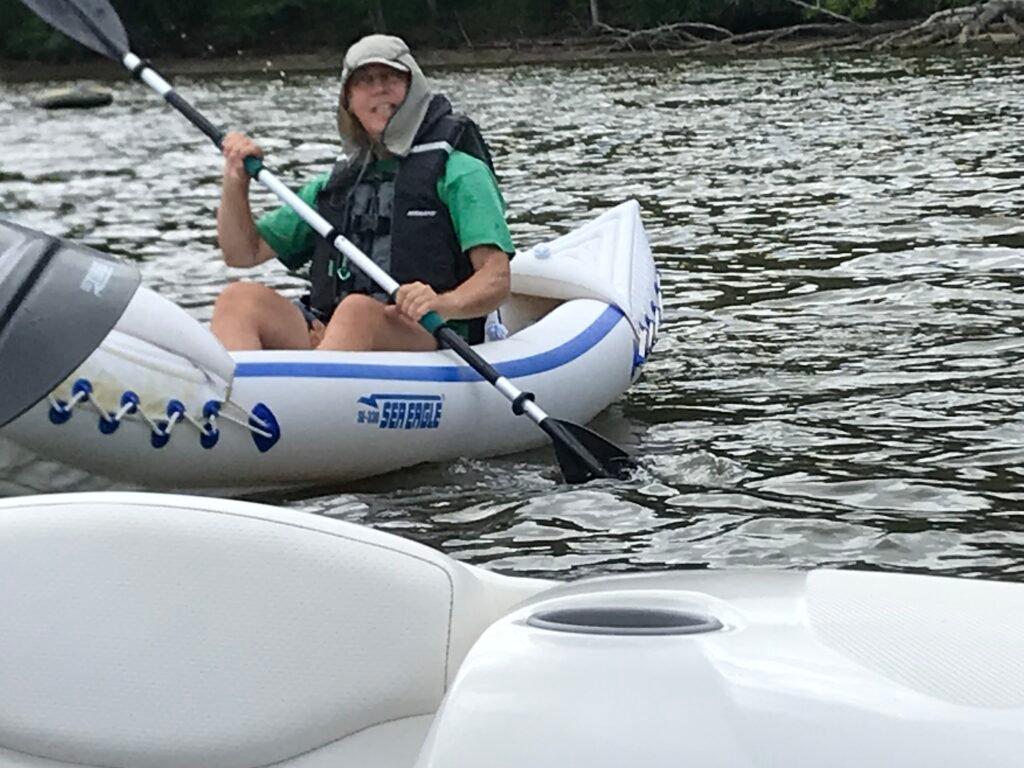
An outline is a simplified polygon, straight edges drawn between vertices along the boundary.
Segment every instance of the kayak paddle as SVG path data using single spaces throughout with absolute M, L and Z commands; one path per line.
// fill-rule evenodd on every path
M 423 327 L 454 352 L 509 400 L 516 415 L 526 415 L 551 438 L 562 473 L 568 483 L 578 483 L 601 477 L 624 477 L 632 460 L 625 451 L 594 432 L 576 424 L 551 417 L 536 404 L 532 393 L 523 392 L 472 349 L 459 334 L 447 326 L 441 316 L 432 311 L 418 320 Z M 108 0 L 21 0 L 24 4 L 53 27 L 91 49 L 120 63 L 136 78 L 154 90 L 221 148 L 224 134 L 172 88 L 150 65 L 131 51 L 123 24 Z M 247 157 L 244 162 L 247 173 L 266 187 L 299 214 L 303 220 L 391 296 L 399 289 L 398 283 L 270 172 L 258 157 Z

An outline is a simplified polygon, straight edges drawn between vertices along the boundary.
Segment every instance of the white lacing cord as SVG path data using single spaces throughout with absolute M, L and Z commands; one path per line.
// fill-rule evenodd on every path
M 120 423 L 127 415 L 131 415 L 137 408 L 137 405 L 133 402 L 124 403 L 119 410 L 110 417 L 112 421 Z
M 204 423 L 198 420 L 186 411 L 184 414 L 184 418 L 198 430 L 201 434 L 207 434 L 207 429 L 211 434 L 216 432 L 216 423 L 215 425 L 216 414 L 211 414 Z
M 181 415 L 178 411 L 169 416 L 166 424 L 161 432 L 159 427 L 154 428 L 154 431 L 169 437 L 174 426 L 179 420 Z M 146 417 L 148 422 L 148 417 Z
M 84 400 L 88 401 L 90 396 L 87 391 L 81 390 L 74 393 L 71 399 L 67 403 L 62 403 L 52 396 L 52 394 L 48 396 L 51 406 L 59 411 L 65 412 L 69 412 L 80 402 Z
M 217 413 L 212 413 L 203 421 L 197 419 L 187 412 L 173 412 L 163 425 L 149 416 L 139 403 L 131 401 L 124 403 L 114 412 L 102 406 L 84 387 L 75 392 L 69 401 L 62 403 L 51 394 L 47 397 L 50 404 L 58 412 L 69 413 L 82 402 L 88 403 L 104 421 L 119 423 L 137 416 L 145 421 L 155 434 L 169 437 L 175 424 L 182 420 L 192 425 L 202 435 L 217 434 Z M 273 439 L 274 435 L 269 430 L 269 425 L 254 414 L 248 414 L 237 404 L 229 400 L 223 403 L 223 407 L 232 407 L 245 415 L 243 419 L 224 411 L 219 412 L 221 417 L 239 425 L 255 434 L 268 439 Z
M 224 411 L 221 412 L 221 417 L 228 420 L 245 427 L 255 434 L 262 436 L 269 439 L 273 439 L 273 434 L 263 428 L 269 429 L 269 425 L 254 414 L 247 414 L 240 406 L 228 400 L 225 404 L 233 406 L 245 414 L 244 420 Z M 250 422 L 257 422 L 258 426 Z

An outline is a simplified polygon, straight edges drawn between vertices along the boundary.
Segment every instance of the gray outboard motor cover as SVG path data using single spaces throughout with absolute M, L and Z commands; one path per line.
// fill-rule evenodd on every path
M 65 241 L 0 219 L 0 426 L 6 425 L 45 397 L 97 348 L 122 315 L 140 283 L 140 273 L 135 266 L 121 262 L 92 249 Z

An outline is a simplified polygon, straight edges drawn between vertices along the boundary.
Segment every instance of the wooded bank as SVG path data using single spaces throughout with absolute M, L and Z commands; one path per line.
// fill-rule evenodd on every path
M 573 52 L 670 50 L 700 54 L 763 54 L 825 50 L 897 50 L 978 43 L 1024 46 L 1024 0 L 176 0 L 112 0 L 139 52 L 146 55 L 191 58 L 220 58 L 248 54 L 293 54 L 321 50 L 339 50 L 363 34 L 378 30 L 403 35 L 416 48 L 480 53 L 483 60 L 494 60 L 484 52 L 496 49 L 550 51 L 555 59 L 572 59 Z M 91 54 L 39 20 L 17 0 L 0 0 L 0 59 L 38 62 L 67 62 L 89 58 Z
M 802 23 L 740 33 L 715 25 L 704 23 L 676 22 L 635 30 L 598 23 L 594 30 L 609 39 L 611 50 L 670 49 L 710 54 L 784 51 L 789 54 L 824 50 L 845 51 L 893 51 L 987 43 L 1000 46 L 1024 47 L 1024 0 L 986 0 L 965 6 L 938 11 L 923 19 L 862 23 L 834 12 L 827 14 L 828 23 Z

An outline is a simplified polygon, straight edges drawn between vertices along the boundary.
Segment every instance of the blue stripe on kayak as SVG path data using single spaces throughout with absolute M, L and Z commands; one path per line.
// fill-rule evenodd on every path
M 342 362 L 241 362 L 236 367 L 235 376 L 241 377 L 332 378 L 454 382 L 469 382 L 483 380 L 478 373 L 466 365 L 451 365 L 429 366 L 371 364 Z M 499 372 L 510 379 L 534 375 L 560 367 L 583 355 L 608 335 L 625 315 L 616 307 L 609 305 L 595 321 L 579 334 L 556 348 L 525 358 L 510 360 L 495 365 Z

